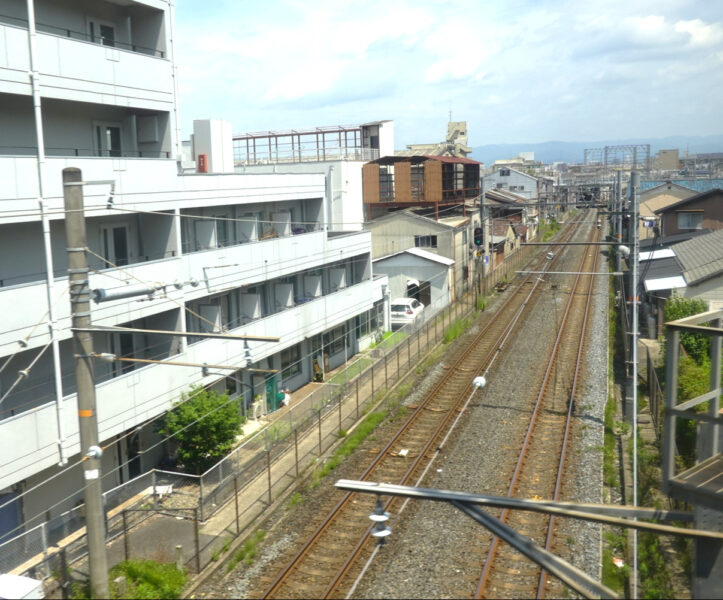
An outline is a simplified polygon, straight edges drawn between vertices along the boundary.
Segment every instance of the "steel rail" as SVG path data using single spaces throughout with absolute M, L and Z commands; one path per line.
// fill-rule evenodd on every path
M 575 409 L 575 397 L 577 390 L 577 384 L 582 364 L 582 358 L 588 319 L 592 303 L 592 294 L 595 282 L 594 277 L 590 277 L 588 288 L 587 299 L 580 332 L 576 362 L 568 402 L 568 408 L 554 491 L 552 501 L 558 502 L 562 483 L 562 479 L 568 445 L 570 427 Z M 547 533 L 544 547 L 546 551 L 550 551 L 554 534 L 555 515 L 551 515 L 548 522 Z M 547 581 L 547 572 L 543 566 L 540 573 L 536 597 L 541 600 L 544 598 Z M 599 254 L 595 253 L 593 271 L 597 266 Z M 599 229 L 595 237 L 600 237 Z
M 555 365 L 556 359 L 573 303 L 576 294 L 572 293 L 569 296 L 556 339 L 551 352 L 547 367 L 545 371 L 530 419 L 507 493 L 507 497 L 513 495 L 526 455 L 527 450 L 533 433 L 549 380 Z M 499 543 L 499 537 L 494 535 L 475 593 L 475 598 L 481 598 L 488 583 L 492 565 L 494 561 Z M 505 523 L 510 510 L 506 508 L 502 512 L 499 518 L 500 522 Z M 581 276 L 578 271 L 572 288 L 576 289 Z M 582 255 L 580 262 L 580 268 L 584 265 L 586 256 Z
M 475 338 L 462 353 L 459 358 L 433 390 L 379 453 L 377 457 L 361 476 L 361 481 L 370 476 L 383 460 L 388 451 L 416 420 L 426 405 L 432 402 L 440 391 L 453 376 L 458 366 L 475 350 L 478 341 L 483 339 L 495 322 L 494 318 L 489 320 Z M 308 555 L 313 545 L 329 527 L 334 517 L 351 498 L 352 492 L 347 492 L 334 507 L 305 543 L 262 594 L 264 598 L 270 597 L 278 591 L 297 564 Z M 448 412 L 426 444 L 423 451 L 420 451 L 404 477 L 405 481 L 420 464 L 429 448 L 455 412 L 458 405 L 454 405 Z M 343 577 L 368 538 L 371 531 L 370 526 L 356 545 L 352 553 L 334 578 L 334 586 L 328 586 L 330 592 Z M 500 341 L 504 340 L 522 315 L 521 311 L 517 310 L 512 320 L 503 329 L 487 358 L 494 356 Z M 500 308 L 500 313 L 509 307 L 522 291 L 520 285 L 515 294 L 509 295 Z M 523 304 L 527 304 L 529 298 L 539 285 L 539 279 L 528 276 L 525 281 L 536 281 Z M 570 227 L 570 236 L 575 229 Z M 391 504 L 391 499 L 385 505 Z

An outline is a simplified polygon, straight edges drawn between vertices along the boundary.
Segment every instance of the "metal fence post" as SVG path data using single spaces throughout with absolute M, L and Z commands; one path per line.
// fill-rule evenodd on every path
M 199 505 L 201 513 L 201 519 L 203 519 L 203 511 L 204 497 L 203 482 L 203 478 L 199 476 Z
M 157 503 L 156 479 L 156 472 L 154 468 L 151 472 L 152 486 L 153 506 L 154 510 L 158 508 Z
M 298 428 L 294 427 L 294 439 L 295 461 L 295 470 L 296 476 L 298 479 L 299 471 L 298 448 Z
M 410 347 L 411 337 L 407 337 L 407 351 L 408 359 L 407 368 L 407 372 L 411 367 L 411 352 Z
M 41 535 L 43 552 L 43 564 L 45 568 L 47 578 L 51 575 L 47 559 L 48 553 L 47 525 L 47 521 L 42 523 L 41 530 Z
M 322 453 L 322 441 L 321 420 L 321 408 L 319 408 L 318 413 L 318 428 L 319 450 L 319 457 L 321 457 Z
M 238 477 L 236 474 L 234 477 L 234 494 L 235 508 L 236 524 L 237 536 L 240 535 L 239 511 L 238 498 Z
M 268 490 L 268 502 L 270 507 L 272 501 L 272 488 L 271 467 L 270 454 L 270 450 L 266 451 L 267 464 L 267 468 Z
M 122 512 L 123 535 L 124 549 L 124 557 L 126 561 L 130 559 L 129 543 L 128 536 L 127 513 L 126 508 Z
M 200 549 L 199 532 L 199 528 L 198 509 L 194 507 L 194 541 L 195 545 L 196 565 L 197 573 L 201 573 L 200 558 Z
M 371 367 L 371 387 L 372 403 L 374 400 L 375 393 L 374 376 L 374 364 L 372 364 Z
M 70 587 L 69 574 L 67 560 L 67 552 L 65 547 L 61 547 L 59 555 L 60 561 L 60 583 L 62 596 L 63 600 L 68 600 L 70 597 Z
M 338 401 L 338 412 L 339 428 L 339 432 L 341 432 L 342 428 L 342 403 L 343 395 L 340 395 Z
M 387 352 L 384 356 L 384 362 L 385 382 L 385 388 L 388 388 L 388 354 Z

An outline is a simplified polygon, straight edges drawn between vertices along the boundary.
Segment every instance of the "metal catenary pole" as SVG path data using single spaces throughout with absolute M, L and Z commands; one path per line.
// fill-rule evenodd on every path
M 81 455 L 83 455 L 84 495 L 86 511 L 86 526 L 88 545 L 91 594 L 93 598 L 109 598 L 108 573 L 105 540 L 105 524 L 100 472 L 101 468 L 95 390 L 92 357 L 93 353 L 92 334 L 86 331 L 74 331 L 73 338 Z M 65 219 L 71 311 L 73 328 L 89 328 L 91 324 L 90 311 L 90 292 L 88 278 L 89 271 L 86 254 L 86 239 L 81 170 L 76 168 L 65 168 L 63 172 Z

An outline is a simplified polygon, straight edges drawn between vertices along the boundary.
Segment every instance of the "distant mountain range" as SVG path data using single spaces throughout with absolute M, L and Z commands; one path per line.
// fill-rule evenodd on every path
M 630 139 L 587 142 L 573 142 L 551 141 L 539 143 L 522 143 L 492 144 L 475 147 L 470 157 L 483 162 L 490 167 L 495 160 L 514 158 L 521 152 L 534 152 L 536 160 L 546 163 L 550 163 L 558 161 L 570 163 L 582 163 L 584 159 L 584 150 L 590 148 L 601 148 L 605 146 L 637 144 L 651 144 L 651 158 L 661 149 L 678 149 L 682 158 L 687 150 L 691 154 L 723 151 L 723 135 L 710 135 L 706 136 L 671 136 L 663 138 L 636 138 Z

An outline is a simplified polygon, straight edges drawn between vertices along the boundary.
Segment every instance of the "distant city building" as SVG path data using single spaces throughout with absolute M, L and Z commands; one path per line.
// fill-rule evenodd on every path
M 447 135 L 444 142 L 428 144 L 413 144 L 407 145 L 407 150 L 394 152 L 396 156 L 416 156 L 420 155 L 435 156 L 467 157 L 474 149 L 467 146 L 467 125 L 466 121 L 456 122 L 449 121 Z

